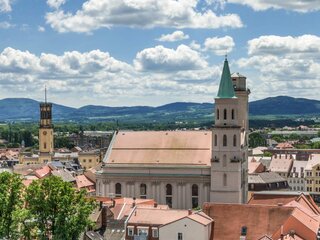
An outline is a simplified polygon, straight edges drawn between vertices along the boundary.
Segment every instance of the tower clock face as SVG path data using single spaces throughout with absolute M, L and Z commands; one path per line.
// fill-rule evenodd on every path
M 46 135 L 48 133 L 45 131 L 44 130 L 43 135 Z

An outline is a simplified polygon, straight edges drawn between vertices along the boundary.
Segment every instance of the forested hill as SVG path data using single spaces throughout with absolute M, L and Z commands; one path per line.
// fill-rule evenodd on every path
M 125 107 L 114 107 L 89 105 L 78 108 L 74 108 L 57 104 L 53 104 L 53 115 L 55 120 L 113 120 L 118 119 L 122 120 L 139 121 L 182 121 L 196 119 L 208 119 L 212 116 L 214 104 L 208 103 L 177 102 L 156 107 L 143 106 Z M 278 96 L 250 102 L 250 116 L 261 115 L 289 115 L 320 114 L 320 101 L 300 98 L 295 98 L 284 96 Z M 7 98 L 0 100 L 0 121 L 34 121 L 38 120 L 39 114 L 39 102 L 28 98 Z

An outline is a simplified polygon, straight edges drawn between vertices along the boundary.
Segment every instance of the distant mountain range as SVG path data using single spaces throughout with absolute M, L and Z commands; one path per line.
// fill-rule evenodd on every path
M 118 119 L 130 121 L 177 121 L 207 119 L 211 118 L 213 112 L 214 104 L 210 103 L 177 102 L 156 107 L 143 106 L 125 107 L 115 107 L 88 105 L 78 108 L 69 107 L 53 103 L 53 116 L 56 121 L 72 120 L 79 121 L 83 120 L 88 121 L 97 120 L 113 120 Z M 320 115 L 320 101 L 301 98 L 296 98 L 284 96 L 271 97 L 261 100 L 250 102 L 250 115 L 293 115 L 313 114 Z M 39 102 L 28 98 L 8 98 L 0 100 L 0 121 L 37 121 L 39 117 Z

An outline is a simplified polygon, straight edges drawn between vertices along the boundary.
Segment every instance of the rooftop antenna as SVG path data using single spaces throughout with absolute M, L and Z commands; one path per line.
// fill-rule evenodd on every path
M 47 103 L 47 89 L 45 84 L 45 103 Z

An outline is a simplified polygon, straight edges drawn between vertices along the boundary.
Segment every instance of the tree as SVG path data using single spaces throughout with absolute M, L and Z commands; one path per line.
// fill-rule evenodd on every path
M 0 175 L 0 239 L 18 239 L 19 212 L 23 204 L 23 200 L 22 196 L 23 192 L 23 186 L 21 178 L 18 175 L 7 172 L 2 172 Z
M 26 191 L 26 195 L 27 209 L 30 213 L 31 219 L 35 219 L 34 223 L 36 231 L 40 239 L 47 239 L 47 238 L 55 240 L 66 239 L 78 239 L 80 234 L 91 224 L 89 216 L 95 207 L 93 200 L 86 199 L 84 191 L 78 191 L 74 188 L 73 188 L 71 183 L 65 182 L 60 177 L 50 176 L 50 177 L 37 181 L 33 181 Z
M 260 133 L 256 132 L 249 134 L 249 147 L 254 148 L 260 146 L 266 146 L 266 141 L 262 136 Z

